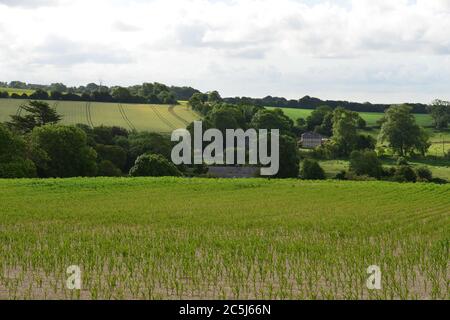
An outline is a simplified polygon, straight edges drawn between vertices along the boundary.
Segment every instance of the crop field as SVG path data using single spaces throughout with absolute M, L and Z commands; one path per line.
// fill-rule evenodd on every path
M 184 128 L 190 123 L 198 118 L 198 115 L 189 108 L 185 102 L 175 106 L 158 105 L 119 104 L 115 103 L 85 102 L 59 101 L 49 101 L 49 104 L 56 108 L 57 112 L 63 116 L 62 121 L 63 124 L 74 124 L 81 123 L 93 126 L 107 125 L 108 126 L 120 126 L 130 130 L 159 132 L 164 133 L 171 132 L 175 129 Z M 20 112 L 20 105 L 26 103 L 26 100 L 6 99 L 0 99 L 0 122 L 10 121 L 10 116 Z
M 95 299 L 212 299 L 449 299 L 450 201 L 450 185 L 402 184 L 378 182 L 306 182 L 295 180 L 229 180 L 162 178 L 84 178 L 47 180 L 0 180 L 0 298 Z M 81 290 L 66 289 L 67 268 L 74 265 L 81 268 Z M 380 266 L 382 290 L 367 290 L 368 266 Z
M 24 93 L 28 95 L 29 95 L 35 92 L 35 90 L 27 89 L 8 88 L 4 87 L 0 87 L 0 92 L 8 92 L 10 95 L 14 93 L 21 95 Z

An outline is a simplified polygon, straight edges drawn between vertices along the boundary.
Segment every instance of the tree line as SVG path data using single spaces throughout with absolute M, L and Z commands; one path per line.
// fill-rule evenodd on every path
M 308 96 L 305 96 L 297 100 L 293 99 L 289 100 L 281 97 L 276 97 L 268 96 L 264 98 L 237 97 L 231 98 L 225 98 L 224 101 L 228 103 L 237 104 L 248 104 L 260 106 L 283 108 L 308 109 L 316 109 L 321 106 L 326 105 L 334 109 L 340 107 L 349 110 L 359 112 L 373 112 L 382 113 L 391 106 L 388 104 L 373 104 L 369 102 L 363 103 L 359 103 L 346 101 L 324 100 Z M 422 114 L 427 113 L 427 105 L 415 103 L 408 103 L 414 113 Z
M 145 83 L 128 87 L 113 86 L 109 87 L 92 83 L 85 86 L 73 87 L 68 87 L 61 83 L 54 83 L 48 86 L 44 85 L 27 84 L 19 81 L 13 81 L 9 83 L 0 82 L 0 87 L 35 90 L 32 94 L 22 93 L 23 94 L 14 93 L 10 94 L 6 91 L 0 91 L 0 98 L 26 99 L 41 100 L 83 101 L 104 102 L 135 103 L 168 104 L 177 104 L 179 100 L 189 100 L 194 93 L 200 92 L 192 87 L 181 87 L 169 86 L 159 83 Z

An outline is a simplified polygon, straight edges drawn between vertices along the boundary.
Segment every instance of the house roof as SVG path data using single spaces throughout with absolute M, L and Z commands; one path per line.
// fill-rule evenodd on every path
M 320 134 L 313 132 L 307 132 L 301 135 L 302 139 L 322 139 L 325 137 Z

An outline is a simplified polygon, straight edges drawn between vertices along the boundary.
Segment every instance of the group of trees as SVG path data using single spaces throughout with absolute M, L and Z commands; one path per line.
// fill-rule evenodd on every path
M 58 124 L 61 118 L 47 103 L 40 101 L 31 101 L 28 105 L 23 107 L 27 112 L 20 116 L 13 116 L 10 122 L 0 125 L 0 178 L 42 177 L 117 176 L 128 174 L 135 176 L 144 175 L 160 176 L 169 175 L 180 175 L 187 169 L 183 167 L 176 168 L 169 160 L 173 145 L 169 136 L 145 132 L 129 132 L 125 129 L 118 127 L 98 127 L 92 128 L 86 125 L 66 126 Z
M 92 83 L 85 86 L 75 87 L 68 87 L 61 83 L 54 83 L 49 86 L 28 84 L 18 81 L 8 83 L 2 83 L 1 87 L 36 90 L 31 94 L 21 93 L 23 94 L 13 93 L 10 95 L 7 91 L 0 92 L 0 98 L 32 99 L 35 100 L 55 100 L 78 101 L 114 102 L 127 103 L 141 103 L 164 104 L 176 104 L 178 100 L 188 100 L 196 93 L 200 91 L 190 87 L 169 87 L 160 83 L 145 83 L 138 85 L 127 87 L 123 87 L 117 86 L 109 87 Z
M 298 151 L 297 136 L 294 122 L 280 110 L 268 110 L 264 108 L 250 105 L 236 105 L 225 103 L 217 92 L 214 91 L 206 94 L 194 94 L 189 102 L 193 109 L 200 113 L 204 116 L 203 125 L 204 129 L 214 128 L 218 129 L 225 134 L 226 129 L 268 129 L 266 130 L 276 129 L 280 130 L 280 169 L 276 178 L 285 178 L 298 177 L 299 173 L 299 156 Z M 193 130 L 192 124 L 187 130 Z
M 316 109 L 324 105 L 330 106 L 333 110 L 339 107 L 349 110 L 359 112 L 384 112 L 390 105 L 383 104 L 359 103 L 343 101 L 328 100 L 324 101 L 320 99 L 308 96 L 302 98 L 297 100 L 289 100 L 285 98 L 267 96 L 267 97 L 260 99 L 245 97 L 225 98 L 224 101 L 228 103 L 260 106 L 284 108 L 311 109 Z M 427 113 L 427 106 L 424 104 L 408 104 L 412 109 L 414 113 Z
M 337 175 L 337 179 L 359 180 L 375 179 L 400 182 L 433 182 L 442 183 L 446 181 L 437 178 L 433 178 L 432 172 L 428 168 L 424 166 L 414 169 L 404 157 L 399 157 L 395 166 L 392 166 L 385 168 L 375 152 L 370 150 L 363 151 L 355 151 L 351 153 L 349 172 L 343 171 Z

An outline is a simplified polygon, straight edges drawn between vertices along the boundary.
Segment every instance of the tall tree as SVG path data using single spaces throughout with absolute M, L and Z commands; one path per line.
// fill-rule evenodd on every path
M 62 117 L 57 113 L 55 109 L 51 108 L 48 103 L 40 101 L 31 101 L 26 105 L 22 105 L 21 107 L 25 114 L 23 115 L 17 115 L 11 116 L 11 121 L 7 123 L 10 128 L 17 131 L 25 133 L 31 132 L 34 128 L 48 124 L 55 124 L 59 122 Z
M 448 101 L 436 100 L 432 102 L 432 104 L 427 107 L 427 109 L 434 121 L 434 126 L 435 124 L 436 129 L 443 129 L 447 128 L 450 121 L 450 102 Z
M 358 137 L 357 130 L 359 115 L 357 112 L 346 110 L 342 108 L 336 108 L 333 114 L 333 136 L 332 140 L 337 148 L 339 155 L 344 156 L 348 156 L 355 149 L 357 142 Z
M 414 150 L 418 150 L 420 153 L 425 154 L 430 145 L 428 140 L 429 138 L 423 129 L 417 124 L 414 116 L 411 112 L 411 107 L 406 105 L 394 105 L 387 110 L 383 119 L 382 120 L 382 125 L 379 137 L 380 142 L 387 142 L 393 150 L 401 156 L 411 154 Z

